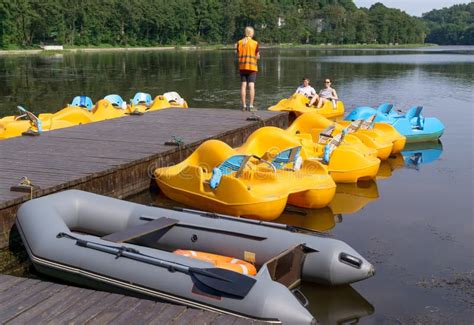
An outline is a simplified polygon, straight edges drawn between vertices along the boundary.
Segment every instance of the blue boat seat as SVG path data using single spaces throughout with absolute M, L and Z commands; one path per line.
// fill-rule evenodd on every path
M 301 159 L 300 154 L 302 146 L 298 146 L 281 151 L 273 160 L 272 163 L 275 167 L 277 169 L 282 169 L 288 164 L 292 164 L 292 169 L 294 170 L 298 170 L 301 166 Z
M 216 189 L 220 183 L 223 175 L 227 175 L 231 174 L 235 172 L 239 172 L 245 165 L 247 163 L 251 156 L 245 155 L 235 155 L 222 162 L 219 166 L 214 168 L 209 183 L 211 189 Z
M 405 116 L 410 122 L 412 126 L 412 128 L 422 130 L 424 127 L 424 119 L 422 115 L 421 116 L 421 112 L 423 108 L 422 106 L 417 106 L 409 109 L 405 115 Z
M 377 109 L 377 111 L 385 115 L 389 114 L 393 107 L 393 104 L 387 103 L 382 103 Z
M 343 129 L 343 132 L 340 133 L 333 137 L 331 141 L 327 144 L 325 146 L 323 156 L 323 163 L 328 164 L 333 151 L 342 143 L 344 138 L 346 134 Z
M 121 96 L 115 94 L 111 94 L 104 97 L 104 99 L 109 101 L 114 107 L 121 108 L 123 109 L 124 103 L 123 98 L 122 100 Z
M 137 92 L 139 93 L 136 93 L 132 100 L 132 105 L 145 104 L 146 106 L 150 106 L 152 102 L 152 98 L 150 94 L 141 92 Z
M 91 111 L 93 107 L 93 103 L 91 98 L 87 96 L 78 96 L 74 97 L 70 105 L 71 106 L 79 107 L 84 108 L 90 111 Z

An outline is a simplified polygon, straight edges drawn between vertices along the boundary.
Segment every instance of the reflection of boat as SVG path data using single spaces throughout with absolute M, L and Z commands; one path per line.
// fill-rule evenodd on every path
M 329 206 L 334 214 L 351 214 L 359 211 L 369 203 L 379 198 L 378 188 L 376 182 L 372 180 L 349 184 L 338 184 L 336 190 L 336 194 L 331 202 Z
M 442 153 L 443 149 L 441 141 L 435 141 L 437 142 L 421 143 L 413 143 L 406 146 L 402 152 L 403 158 L 405 162 L 405 166 L 409 167 L 418 168 L 419 164 L 424 164 L 431 163 L 439 159 Z
M 267 109 L 273 111 L 286 111 L 295 114 L 297 118 L 301 114 L 308 112 L 316 112 L 327 118 L 330 118 L 340 116 L 344 114 L 344 105 L 342 101 L 338 100 L 333 102 L 328 100 L 321 108 L 311 107 L 307 107 L 306 104 L 309 104 L 309 99 L 302 94 L 293 94 L 292 96 L 286 99 L 282 99 L 275 105 Z
M 379 195 L 377 185 L 375 181 L 371 180 L 357 183 L 337 184 L 336 193 L 333 199 L 327 207 L 319 209 L 307 209 L 291 206 L 287 206 L 281 216 L 273 221 L 275 222 L 323 232 L 327 232 L 336 226 L 336 224 L 343 221 L 343 214 L 352 214 L 357 212 L 371 202 L 378 199 Z
M 382 179 L 390 177 L 393 171 L 403 168 L 411 168 L 418 169 L 421 164 L 431 163 L 439 159 L 442 153 L 443 149 L 441 141 L 434 141 L 436 142 L 414 143 L 409 143 L 400 154 L 390 156 L 388 160 L 381 162 L 381 164 L 377 175 L 377 179 Z
M 303 283 L 300 289 L 308 300 L 309 304 L 307 308 L 318 321 L 321 324 L 356 324 L 361 318 L 373 314 L 375 310 L 372 304 L 371 304 L 351 286 L 347 286 L 329 287 Z
M 334 215 L 333 211 L 328 207 L 317 209 L 308 209 L 300 208 L 292 206 L 287 206 L 281 216 L 277 219 L 272 222 L 275 222 L 322 232 L 326 232 L 330 230 L 336 226 L 336 224 L 342 221 L 342 216 L 338 214 Z

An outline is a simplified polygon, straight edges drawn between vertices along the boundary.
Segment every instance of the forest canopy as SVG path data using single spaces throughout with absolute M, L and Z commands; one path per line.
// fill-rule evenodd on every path
M 423 14 L 422 18 L 427 24 L 430 31 L 427 37 L 427 42 L 446 45 L 474 45 L 474 2 L 467 4 L 461 4 L 439 10 L 433 10 L 427 13 Z
M 44 44 L 60 44 L 68 46 L 148 46 L 198 44 L 231 44 L 241 37 L 243 28 L 248 25 L 255 26 L 257 39 L 266 44 L 294 43 L 299 44 L 366 44 L 370 43 L 387 44 L 424 43 L 428 34 L 428 41 L 435 42 L 455 38 L 454 45 L 472 38 L 472 6 L 468 7 L 469 16 L 448 13 L 451 18 L 445 20 L 438 18 L 446 15 L 443 11 L 433 11 L 420 18 L 413 17 L 400 10 L 389 8 L 378 2 L 369 8 L 357 8 L 352 0 L 100 0 L 0 0 L 0 48 L 26 48 Z M 453 27 L 462 21 L 462 28 Z

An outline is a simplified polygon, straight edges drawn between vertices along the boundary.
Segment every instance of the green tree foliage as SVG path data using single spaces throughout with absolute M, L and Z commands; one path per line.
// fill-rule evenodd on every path
M 423 43 L 428 30 L 427 26 L 431 28 L 430 41 L 460 43 L 473 38 L 472 5 L 458 6 L 447 14 L 439 10 L 426 14 L 423 21 L 396 9 L 390 9 L 379 3 L 369 8 L 357 8 L 352 0 L 99 0 L 0 0 L 0 48 L 27 47 L 50 43 L 74 46 L 106 45 L 115 46 L 146 46 L 188 44 L 232 44 L 241 37 L 245 26 L 254 26 L 257 39 L 265 43 L 285 43 L 314 44 L 325 43 L 340 44 L 363 43 Z
M 422 18 L 427 24 L 430 30 L 426 41 L 433 43 L 447 45 L 474 45 L 473 33 L 474 27 L 474 2 L 470 3 L 457 5 L 439 10 L 433 10 L 427 13 L 423 14 Z

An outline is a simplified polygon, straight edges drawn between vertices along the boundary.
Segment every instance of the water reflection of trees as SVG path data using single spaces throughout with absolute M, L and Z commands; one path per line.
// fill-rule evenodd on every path
M 233 51 L 171 51 L 117 52 L 65 54 L 61 57 L 28 56 L 24 57 L 0 57 L 0 96 L 5 99 L 0 103 L 0 115 L 15 112 L 16 105 L 21 103 L 37 111 L 54 111 L 62 107 L 77 94 L 85 94 L 96 100 L 109 93 L 118 93 L 126 99 L 131 98 L 136 91 L 145 91 L 155 95 L 172 90 L 177 91 L 194 106 L 203 107 L 235 107 L 239 105 L 238 90 L 239 80 Z M 313 85 L 318 89 L 322 87 L 321 81 L 327 77 L 334 78 L 336 87 L 353 83 L 362 84 L 369 80 L 397 80 L 416 70 L 441 78 L 445 78 L 447 82 L 455 81 L 472 83 L 472 75 L 474 68 L 473 63 L 430 64 L 368 63 L 360 64 L 322 61 L 320 56 L 329 55 L 353 55 L 356 51 L 272 50 L 262 50 L 262 60 L 257 81 L 258 101 L 261 105 L 269 105 L 281 98 L 290 95 L 305 74 L 313 78 Z M 383 53 L 369 50 L 361 53 L 366 54 Z

